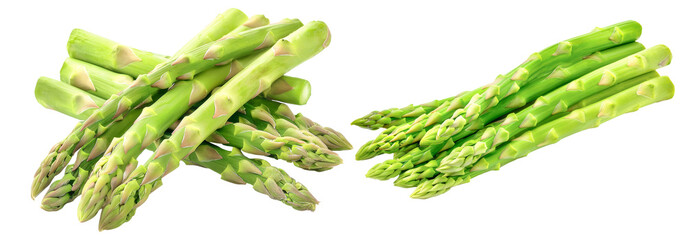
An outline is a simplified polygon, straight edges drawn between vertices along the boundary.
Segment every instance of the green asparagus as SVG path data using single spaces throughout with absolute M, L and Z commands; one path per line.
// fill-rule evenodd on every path
M 503 99 L 501 103 L 490 111 L 483 114 L 475 121 L 471 121 L 463 131 L 440 144 L 434 144 L 426 147 L 418 146 L 408 151 L 400 157 L 378 164 L 369 170 L 367 174 L 368 177 L 382 180 L 386 180 L 399 175 L 401 171 L 412 169 L 417 165 L 441 157 L 444 151 L 448 151 L 465 143 L 459 141 L 464 138 L 471 135 L 478 130 L 483 128 L 483 124 L 490 123 L 505 113 L 512 111 L 548 92 L 602 66 L 609 64 L 644 49 L 643 45 L 639 43 L 630 43 L 593 53 L 584 59 L 567 67 L 560 67 L 546 77 L 538 84 L 532 84 L 523 88 L 516 93 Z M 425 176 L 433 173 L 422 173 Z
M 44 162 L 61 162 L 68 163 L 70 155 L 102 133 L 100 130 L 115 121 L 122 114 L 140 105 L 152 100 L 152 96 L 162 88 L 169 88 L 178 76 L 191 72 L 199 73 L 217 64 L 226 63 L 230 60 L 247 55 L 255 50 L 269 46 L 272 41 L 264 41 L 264 39 L 281 38 L 303 25 L 297 20 L 285 20 L 280 23 L 254 29 L 237 34 L 230 35 L 225 39 L 203 45 L 175 60 L 166 62 L 157 66 L 153 71 L 145 75 L 141 75 L 125 90 L 109 99 L 102 107 L 97 109 L 92 115 L 77 126 L 67 138 L 55 146 Z M 38 174 L 32 186 L 32 196 L 43 190 L 54 176 Z
M 461 131 L 467 123 L 475 120 L 486 111 L 498 105 L 502 99 L 515 93 L 522 87 L 535 80 L 534 75 L 538 73 L 550 71 L 562 63 L 578 61 L 594 52 L 634 41 L 640 36 L 641 26 L 633 21 L 627 21 L 604 28 L 600 28 L 593 32 L 564 41 L 533 54 L 522 64 L 505 75 L 499 77 L 487 88 L 483 94 L 476 94 L 464 108 L 456 108 L 454 104 L 445 104 L 424 117 L 420 117 L 412 123 L 400 126 L 391 131 L 386 131 L 378 138 L 360 148 L 358 152 L 358 158 L 368 158 L 383 153 L 393 152 L 401 147 L 416 143 L 421 140 L 420 145 L 425 146 L 442 143 Z M 440 124 L 434 126 L 435 122 Z
M 153 96 L 159 89 L 145 82 L 150 77 L 157 78 L 157 75 L 171 77 L 171 73 L 162 73 L 164 69 L 152 69 L 149 75 L 142 75 L 124 91 L 105 102 L 105 108 L 102 107 L 95 111 L 84 121 L 79 123 L 65 139 L 59 142 L 53 147 L 48 155 L 42 162 L 38 170 L 31 188 L 31 196 L 34 197 L 46 187 L 54 177 L 54 172 L 60 172 L 68 163 L 73 153 L 79 150 L 79 148 L 92 142 L 97 136 L 102 134 L 111 123 L 121 119 L 121 115 L 132 109 L 153 101 Z M 158 55 L 146 52 L 134 50 L 106 39 L 87 35 L 85 31 L 75 29 L 70 36 L 67 48 L 70 56 L 81 60 L 98 59 L 113 69 L 142 71 L 149 66 L 145 63 L 141 63 L 143 59 L 165 58 Z M 78 47 L 69 47 L 73 45 L 90 46 L 91 52 L 84 52 Z M 47 166 L 56 171 L 45 171 Z M 195 44 L 204 44 L 200 40 Z M 227 19 L 235 19 L 227 15 Z M 232 29 L 224 29 L 228 33 Z M 243 21 L 233 24 L 240 25 Z M 199 50 L 203 46 L 197 46 Z M 243 13 L 234 12 L 239 15 Z

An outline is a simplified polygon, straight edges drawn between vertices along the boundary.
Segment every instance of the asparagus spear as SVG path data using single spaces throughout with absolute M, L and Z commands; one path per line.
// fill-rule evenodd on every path
M 564 41 L 533 54 L 522 64 L 505 75 L 498 77 L 494 83 L 482 94 L 475 94 L 464 109 L 456 108 L 454 104 L 445 104 L 424 117 L 420 117 L 412 123 L 400 126 L 389 132 L 385 132 L 378 138 L 361 147 L 358 153 L 359 158 L 369 158 L 382 153 L 390 153 L 401 147 L 416 143 L 421 140 L 420 145 L 425 146 L 442 143 L 461 131 L 469 121 L 474 121 L 487 110 L 497 106 L 502 99 L 515 93 L 522 87 L 534 80 L 533 75 L 537 73 L 550 71 L 561 63 L 568 62 L 575 62 L 594 52 L 626 43 L 635 41 L 641 33 L 641 28 L 639 24 L 633 21 L 627 21 L 604 28 L 600 28 L 593 32 Z M 442 123 L 435 126 L 434 123 Z
M 480 116 L 476 121 L 472 121 L 462 132 L 443 142 L 443 143 L 431 145 L 427 147 L 417 146 L 401 156 L 381 163 L 376 165 L 367 172 L 367 177 L 385 180 L 398 176 L 403 171 L 409 170 L 422 163 L 434 159 L 438 159 L 443 152 L 451 150 L 455 147 L 461 146 L 465 141 L 458 141 L 464 138 L 483 128 L 482 124 L 491 122 L 506 113 L 518 108 L 523 104 L 533 101 L 540 96 L 585 74 L 608 64 L 645 49 L 641 43 L 630 43 L 616 47 L 593 53 L 582 60 L 567 67 L 560 67 L 546 77 L 538 84 L 532 84 L 526 87 L 514 94 L 506 98 L 497 106 L 492 110 Z M 425 173 L 421 172 L 422 176 L 429 176 L 436 173 L 433 172 Z M 415 174 L 407 173 L 406 175 L 411 176 Z
M 327 26 L 322 22 L 314 21 L 297 30 L 286 38 L 278 41 L 272 48 L 235 76 L 233 80 L 220 88 L 192 114 L 184 118 L 171 136 L 163 141 L 149 161 L 132 172 L 128 179 L 114 190 L 110 201 L 103 209 L 100 221 L 100 227 L 110 229 L 124 222 L 122 219 L 129 219 L 136 209 L 149 195 L 156 184 L 161 181 L 162 177 L 175 169 L 178 165 L 180 160 L 195 150 L 201 142 L 215 130 L 221 127 L 233 113 L 251 98 L 261 92 L 275 80 L 289 70 L 323 50 L 330 43 L 330 34 Z M 332 163 L 322 164 L 315 163 L 303 167 L 314 169 L 327 168 L 339 163 Z
M 39 103 L 46 108 L 55 110 L 59 112 L 63 112 L 72 117 L 80 119 L 84 119 L 90 115 L 94 109 L 99 108 L 104 102 L 104 100 L 94 95 L 81 91 L 75 87 L 66 84 L 62 84 L 55 80 L 45 77 L 40 77 L 37 82 L 35 90 L 35 95 Z
M 602 123 L 620 115 L 631 112 L 650 104 L 672 98 L 674 93 L 674 86 L 668 77 L 663 76 L 645 82 L 630 88 L 591 105 L 575 110 L 566 116 L 537 127 L 526 132 L 482 158 L 467 171 L 465 175 L 457 176 L 440 175 L 433 179 L 421 183 L 411 196 L 415 198 L 430 198 L 444 193 L 454 186 L 466 183 L 472 178 L 489 171 L 497 170 L 504 165 L 524 156 L 537 149 L 557 142 L 568 136 L 586 129 L 597 127 Z
M 100 66 L 135 77 L 138 76 L 134 73 L 145 72 L 150 72 L 156 66 L 155 62 L 165 62 L 165 57 L 149 52 L 131 48 L 100 37 L 80 29 L 74 29 L 70 34 L 67 46 L 69 56 L 73 58 L 89 62 L 96 60 L 102 63 Z M 87 49 L 87 51 L 82 51 L 82 49 Z
M 125 72 L 114 69 L 108 67 L 108 59 L 116 57 L 114 51 L 103 53 L 98 53 L 103 57 L 97 58 L 84 58 L 79 62 L 66 60 L 65 65 L 69 62 L 69 66 L 63 69 L 61 73 L 62 79 L 74 85 L 74 83 L 90 87 L 98 84 L 94 82 L 113 74 L 105 73 L 101 73 L 102 68 L 92 68 L 96 65 L 106 68 L 112 71 L 119 72 L 136 76 L 147 73 L 149 71 L 140 71 L 130 70 Z M 309 82 L 303 79 L 288 76 L 284 76 L 279 79 L 268 89 L 263 92 L 261 96 L 282 102 L 302 105 L 307 102 L 310 96 L 311 87 Z M 76 30 L 71 34 L 77 34 L 86 39 L 98 39 L 98 41 L 86 41 L 73 42 L 68 45 L 69 52 L 79 51 L 91 55 L 95 55 L 96 50 L 107 47 L 106 43 L 120 45 L 113 41 L 89 32 L 82 30 Z M 268 19 L 262 15 L 257 15 L 252 17 L 242 25 L 236 28 L 233 32 L 240 32 L 263 26 L 269 23 Z M 143 64 L 153 66 L 163 63 L 169 59 L 165 57 L 163 58 L 147 58 L 140 61 Z M 245 63 L 249 63 L 263 51 L 258 51 L 249 56 L 242 58 Z M 114 86 L 106 86 L 107 89 L 101 89 L 104 91 L 100 97 L 108 98 L 113 94 L 107 94 L 109 88 Z M 227 72 L 232 67 L 229 63 L 214 68 L 224 68 Z M 89 89 L 81 88 L 97 95 L 97 91 L 93 92 Z M 141 51 L 134 48 L 130 48 L 134 51 Z M 81 64 L 85 61 L 91 64 Z M 74 57 L 81 57 L 81 55 L 75 55 Z M 90 78 L 83 77 L 86 75 L 90 76 Z
M 276 198 L 298 210 L 314 210 L 314 205 L 316 201 L 302 185 L 295 182 L 282 170 L 271 167 L 266 161 L 250 159 L 238 156 L 229 152 L 216 148 L 217 155 L 212 151 L 195 151 L 189 158 L 183 159 L 186 164 L 203 166 L 221 174 L 227 181 L 240 182 L 235 178 L 230 178 L 232 169 L 238 169 L 237 166 L 245 166 L 245 164 L 255 164 L 263 174 L 252 177 L 255 173 L 236 173 L 246 179 L 243 183 L 247 182 L 260 192 L 264 193 L 264 183 L 269 184 L 269 178 L 274 178 L 280 186 L 284 180 L 284 189 L 291 192 L 295 188 L 286 185 L 291 184 L 302 192 L 283 200 L 278 192 L 269 192 L 269 197 Z M 141 109 L 136 109 L 119 122 L 114 125 L 94 142 L 82 148 L 76 156 L 77 160 L 73 165 L 67 166 L 65 176 L 51 185 L 42 202 L 42 208 L 49 211 L 55 211 L 60 209 L 66 204 L 73 200 L 81 190 L 86 179 L 92 170 L 96 162 L 102 155 L 113 138 L 121 136 L 133 123 L 140 113 Z M 60 105 L 62 101 L 68 100 L 85 92 L 57 81 L 41 77 L 36 87 L 41 94 L 36 94 L 36 99 L 40 102 L 45 103 L 44 107 L 55 109 L 62 113 L 69 115 L 75 115 L 79 108 L 59 108 L 51 105 Z M 279 113 L 288 116 L 293 115 L 288 108 L 279 108 Z M 215 148 L 206 142 L 199 148 Z M 276 169 L 284 175 L 283 179 L 273 173 Z M 101 104 L 105 100 L 93 96 L 95 101 Z M 147 148 L 154 151 L 156 146 L 152 144 Z M 231 157 L 217 158 L 218 155 Z M 61 96 L 65 98 L 53 98 L 53 96 Z M 239 163 L 244 160 L 249 162 Z M 310 199 L 308 202 L 302 199 Z
M 466 145 L 453 149 L 451 153 L 441 160 L 441 164 L 436 170 L 448 174 L 460 174 L 464 168 L 472 164 L 482 156 L 492 151 L 499 145 L 509 140 L 511 136 L 515 136 L 529 128 L 536 126 L 548 117 L 565 111 L 568 106 L 573 105 L 585 98 L 610 87 L 615 84 L 652 71 L 669 64 L 671 60 L 671 52 L 665 45 L 658 45 L 603 67 L 583 76 L 556 90 L 538 98 L 533 105 L 516 113 L 509 114 L 500 126 L 488 129 L 472 144 Z
M 486 88 L 480 88 L 476 90 L 464 92 L 455 96 L 439 100 L 436 100 L 418 105 L 412 105 L 412 104 L 402 108 L 393 108 L 377 111 L 373 111 L 366 115 L 353 121 L 351 124 L 364 128 L 372 130 L 376 130 L 380 128 L 388 128 L 410 123 L 420 116 L 431 112 L 446 102 L 452 101 L 456 98 L 462 98 L 461 105 L 463 108 L 472 96 L 478 93 L 482 93 Z
M 278 39 L 303 25 L 297 20 L 284 20 L 283 22 L 243 32 L 239 35 L 231 35 L 224 39 L 201 46 L 173 61 L 169 61 L 159 65 L 152 71 L 145 75 L 140 75 L 134 83 L 125 90 L 109 99 L 102 107 L 98 109 L 88 118 L 74 128 L 67 138 L 56 145 L 43 162 L 49 163 L 41 165 L 52 165 L 51 162 L 68 162 L 70 155 L 102 133 L 100 130 L 113 122 L 122 114 L 152 99 L 152 95 L 162 88 L 169 88 L 178 76 L 191 72 L 200 72 L 210 68 L 216 64 L 220 64 L 248 54 L 258 48 L 269 46 L 273 41 L 264 41 L 264 39 Z M 38 174 L 31 188 L 33 197 L 45 188 L 53 176 Z
M 156 54 L 128 47 L 109 40 L 80 29 L 74 29 L 71 34 L 68 42 L 67 49 L 70 57 L 91 63 L 98 62 L 99 65 L 108 69 L 135 77 L 150 72 L 159 64 L 167 61 L 166 57 Z M 178 51 L 175 55 L 177 57 L 198 47 L 206 44 L 215 41 L 236 28 L 247 20 L 247 16 L 239 10 L 235 9 L 229 9 L 216 17 L 208 26 L 197 34 Z

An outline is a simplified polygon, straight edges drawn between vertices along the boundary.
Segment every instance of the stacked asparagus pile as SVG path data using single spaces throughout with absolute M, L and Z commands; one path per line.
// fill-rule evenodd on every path
M 398 177 L 393 184 L 404 188 L 417 187 L 410 197 L 417 198 L 429 198 L 444 193 L 455 186 L 469 182 L 472 178 L 489 171 L 494 170 L 539 148 L 556 142 L 563 138 L 580 131 L 597 126 L 603 122 L 653 103 L 673 97 L 674 88 L 669 78 L 657 74 L 655 70 L 671 63 L 671 52 L 666 46 L 660 45 L 646 49 L 639 43 L 635 42 L 641 34 L 641 27 L 637 22 L 628 21 L 602 28 L 597 28 L 589 33 L 560 42 L 533 54 L 520 65 L 508 73 L 497 77 L 495 81 L 484 86 L 455 96 L 422 104 L 371 112 L 367 115 L 354 121 L 353 125 L 371 129 L 386 128 L 377 138 L 363 145 L 356 155 L 358 160 L 368 159 L 386 153 L 393 153 L 393 159 L 378 164 L 368 171 L 367 177 L 383 180 Z
M 310 98 L 310 84 L 307 80 L 283 75 L 288 71 L 317 54 L 330 44 L 329 28 L 322 22 L 314 21 L 304 25 L 297 19 L 286 19 L 272 24 L 262 15 L 248 17 L 239 10 L 229 8 L 171 57 L 131 48 L 78 28 L 71 33 L 67 48 L 69 55 L 60 72 L 60 81 L 42 77 L 38 81 L 35 92 L 38 102 L 44 106 L 81 120 L 68 136 L 53 147 L 36 172 L 30 193 L 34 198 L 47 188 L 41 208 L 54 212 L 79 196 L 78 215 L 80 221 L 87 221 L 100 213 L 100 229 L 113 229 L 128 221 L 154 190 L 160 187 L 162 178 L 176 169 L 181 161 L 188 165 L 196 165 L 217 173 L 221 179 L 238 184 L 251 184 L 254 190 L 299 210 L 313 210 L 318 202 L 305 186 L 293 179 L 285 171 L 270 165 L 266 160 L 247 158 L 242 152 L 283 160 L 307 170 L 325 171 L 341 163 L 341 159 L 334 151 L 352 149 L 351 145 L 342 134 L 330 128 L 322 126 L 302 115 L 293 113 L 285 103 L 303 105 Z M 155 152 L 146 163 L 138 164 L 137 157 L 146 149 Z M 226 150 L 218 145 L 230 146 L 232 150 Z M 54 179 L 63 172 L 61 179 Z

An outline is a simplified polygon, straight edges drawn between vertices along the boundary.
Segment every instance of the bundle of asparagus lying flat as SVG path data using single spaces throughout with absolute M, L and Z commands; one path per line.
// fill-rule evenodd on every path
M 393 159 L 378 164 L 368 171 L 367 177 L 384 180 L 396 177 L 395 185 L 402 187 L 416 187 L 412 198 L 428 198 L 442 194 L 454 186 L 469 182 L 474 177 L 488 171 L 494 170 L 539 148 L 556 142 L 574 133 L 593 127 L 622 114 L 634 111 L 646 105 L 668 99 L 673 96 L 674 88 L 669 78 L 660 76 L 654 71 L 671 63 L 671 52 L 666 46 L 660 45 L 646 49 L 639 43 L 635 42 L 641 34 L 641 27 L 637 22 L 629 21 L 602 28 L 598 28 L 590 33 L 563 41 L 531 55 L 526 61 L 508 73 L 497 77 L 495 81 L 480 88 L 451 97 L 422 104 L 373 112 L 353 122 L 354 125 L 370 129 L 386 128 L 378 137 L 362 146 L 356 156 L 358 160 L 368 159 L 384 153 L 394 153 Z
M 260 15 L 249 18 L 239 10 L 231 9 L 223 13 L 172 56 L 160 55 L 128 47 L 80 29 L 72 31 L 68 44 L 69 57 L 63 64 L 59 81 L 43 77 L 38 80 L 35 92 L 38 102 L 46 107 L 82 120 L 65 139 L 55 145 L 36 172 L 31 192 L 33 198 L 48 187 L 41 206 L 48 211 L 58 210 L 81 194 L 78 210 L 79 221 L 88 221 L 101 210 L 99 229 L 113 229 L 128 221 L 153 191 L 162 185 L 161 179 L 178 167 L 180 162 L 203 167 L 215 172 L 224 180 L 238 184 L 250 184 L 257 191 L 299 210 L 313 210 L 318 202 L 308 189 L 280 169 L 272 166 L 265 160 L 248 158 L 240 151 L 288 161 L 303 169 L 319 171 L 329 170 L 343 161 L 333 150 L 347 150 L 353 148 L 342 134 L 330 128 L 324 127 L 299 114 L 294 114 L 285 103 L 306 104 L 310 95 L 310 84 L 307 80 L 283 75 L 294 67 L 315 55 L 328 46 L 330 41 L 329 28 L 322 22 L 315 21 L 304 25 L 297 19 L 286 19 L 270 25 L 268 19 Z M 137 158 L 146 148 L 155 152 L 145 164 L 138 164 Z M 52 180 L 64 170 L 61 180 Z M 231 146 L 232 150 L 226 150 L 217 145 Z M 73 154 L 76 159 L 69 165 Z

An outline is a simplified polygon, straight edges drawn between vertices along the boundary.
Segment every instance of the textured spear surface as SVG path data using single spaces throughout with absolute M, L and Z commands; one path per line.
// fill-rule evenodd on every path
M 655 70 L 671 63 L 671 52 L 665 45 L 658 45 L 598 69 L 575 80 L 566 85 L 538 98 L 534 104 L 516 113 L 509 114 L 499 126 L 487 129 L 476 142 L 453 149 L 449 155 L 442 159 L 438 171 L 448 174 L 462 174 L 465 168 L 475 162 L 483 155 L 493 151 L 496 147 L 529 128 L 533 128 L 550 116 L 563 112 L 570 106 L 596 93 L 607 89 L 616 84 Z
M 292 178 L 283 170 L 270 165 L 267 161 L 260 159 L 251 159 L 244 156 L 239 150 L 234 147 L 232 151 L 228 151 L 211 144 L 204 143 L 195 150 L 189 157 L 184 160 L 186 164 L 192 165 L 196 165 L 210 169 L 220 174 L 223 180 L 237 184 L 247 184 L 252 185 L 254 190 L 267 195 L 271 198 L 282 202 L 287 205 L 292 207 L 297 210 L 307 210 L 314 211 L 316 206 L 319 202 L 303 185 Z
M 60 73 L 60 80 L 73 86 L 77 87 L 94 95 L 106 99 L 123 90 L 133 82 L 133 78 L 129 75 L 117 73 L 95 65 L 73 58 L 67 58 L 63 64 Z
M 311 87 L 310 82 L 304 79 L 294 77 L 286 76 L 282 76 L 273 83 L 269 89 L 267 89 L 262 93 L 260 95 L 266 98 L 277 100 L 282 102 L 294 104 L 298 105 L 302 105 L 306 104 L 310 97 L 311 93 Z
M 391 131 L 382 133 L 378 138 L 364 145 L 358 152 L 358 158 L 369 158 L 382 153 L 392 153 L 401 147 L 416 143 L 421 140 L 420 145 L 426 146 L 443 142 L 459 132 L 471 121 L 475 120 L 486 111 L 496 106 L 502 99 L 515 93 L 521 88 L 534 80 L 534 75 L 541 72 L 551 71 L 560 64 L 567 62 L 575 62 L 595 52 L 615 46 L 634 41 L 640 36 L 641 26 L 633 21 L 627 21 L 604 28 L 599 28 L 590 33 L 566 40 L 533 54 L 522 64 L 508 73 L 500 76 L 481 94 L 475 94 L 464 109 L 454 106 L 457 104 L 446 104 L 427 115 L 418 118 L 413 123 L 400 126 Z
M 65 61 L 60 76 L 62 81 L 101 98 L 108 99 L 113 95 L 127 88 L 132 80 L 128 81 L 126 79 L 133 79 L 127 75 L 116 73 L 96 65 L 75 59 L 69 58 Z M 311 87 L 309 81 L 301 78 L 283 76 L 278 79 L 266 90 L 261 95 L 263 97 L 293 104 L 303 104 L 307 102 L 311 93 Z M 255 56 L 249 56 L 235 60 L 230 64 L 219 66 L 202 73 L 207 77 L 212 74 L 217 78 L 225 78 L 226 76 L 233 75 L 254 60 Z M 79 77 L 79 81 L 74 79 Z
M 314 206 L 317 202 L 301 184 L 294 181 L 283 170 L 270 166 L 266 161 L 242 157 L 237 149 L 231 152 L 218 148 L 207 143 L 203 143 L 189 158 L 183 159 L 186 164 L 195 165 L 207 168 L 221 174 L 222 178 L 228 181 L 241 184 L 252 184 L 254 189 L 271 197 L 277 199 L 298 210 L 314 210 Z M 96 141 L 81 149 L 76 156 L 76 162 L 66 168 L 65 175 L 51 185 L 42 201 L 42 208 L 48 211 L 57 211 L 78 196 L 87 178 L 90 174 L 95 164 L 105 151 L 112 139 L 119 137 L 130 127 L 142 111 L 138 109 L 131 112 L 121 121 L 112 126 Z M 55 80 L 48 80 L 38 81 L 36 88 L 44 89 L 41 95 L 36 95 L 36 99 L 40 102 L 59 105 L 61 101 L 70 100 L 74 95 L 87 94 L 82 90 L 71 87 Z M 273 191 L 272 183 L 276 183 L 286 191 L 285 196 Z M 71 108 L 53 108 L 64 114 L 69 115 L 76 115 Z M 280 108 L 278 113 L 286 116 L 293 116 L 289 109 Z M 256 176 L 254 171 L 245 171 L 252 169 L 250 163 L 262 172 Z M 146 147 L 154 152 L 157 143 Z M 54 95 L 66 97 L 59 99 L 51 99 Z M 97 102 L 104 102 L 104 99 L 93 97 Z M 244 181 L 238 181 L 235 177 L 237 173 Z M 294 190 L 298 190 L 298 193 L 290 193 Z M 266 186 L 268 191 L 264 191 Z M 249 161 L 244 163 L 240 161 Z
M 635 111 L 644 106 L 672 98 L 674 93 L 674 87 L 669 78 L 663 76 L 639 84 L 591 105 L 573 111 L 566 116 L 537 127 L 524 133 L 482 158 L 463 175 L 459 176 L 452 176 L 440 175 L 433 179 L 421 183 L 411 196 L 415 198 L 430 198 L 446 192 L 452 187 L 469 182 L 472 178 L 489 171 L 496 170 L 506 164 L 524 156 L 537 149 L 557 142 L 566 137 L 583 130 L 596 127 L 613 118 L 623 114 Z
M 206 70 L 215 65 L 247 55 L 256 50 L 270 45 L 273 41 L 263 41 L 269 39 L 282 37 L 303 25 L 297 20 L 285 20 L 279 23 L 243 32 L 239 35 L 231 35 L 224 39 L 201 46 L 175 60 L 161 64 L 147 74 L 141 75 L 125 90 L 109 99 L 103 106 L 99 108 L 83 122 L 78 124 L 65 140 L 58 143 L 59 147 L 54 147 L 44 161 L 49 162 L 62 162 L 66 164 L 73 153 L 102 133 L 102 128 L 117 120 L 119 116 L 132 109 L 151 100 L 152 96 L 162 88 L 168 88 L 180 76 L 191 72 L 196 73 Z M 40 192 L 45 186 L 33 184 L 32 193 Z M 43 182 L 43 176 L 37 176 L 36 181 Z
M 252 105 L 257 105 L 263 108 L 276 118 L 285 120 L 290 122 L 306 132 L 313 134 L 323 142 L 328 149 L 336 151 L 341 150 L 348 150 L 352 149 L 351 143 L 339 132 L 331 128 L 322 126 L 319 124 L 306 117 L 300 113 L 294 115 L 288 106 L 280 103 L 259 98 L 256 98 L 248 102 Z M 274 83 L 271 88 L 273 88 L 278 83 Z
M 238 28 L 247 21 L 249 20 L 246 14 L 237 9 L 231 8 L 218 15 L 215 19 L 177 51 L 177 53 L 171 57 L 176 58 L 185 53 L 207 43 L 215 41 L 230 32 Z
M 71 61 L 68 68 L 63 67 L 61 74 L 62 80 L 87 91 L 91 92 L 100 97 L 107 98 L 114 94 L 124 90 L 129 84 L 123 87 L 119 85 L 101 81 L 107 76 L 115 76 L 117 69 L 109 69 L 112 74 L 108 73 L 101 73 L 108 65 L 107 59 L 114 57 L 115 52 L 108 52 L 111 54 L 100 58 L 94 58 Z M 307 103 L 311 93 L 311 86 L 308 80 L 287 76 L 282 76 L 270 86 L 270 88 L 264 91 L 261 96 L 282 102 L 300 105 Z M 101 41 L 92 41 L 87 44 L 70 44 L 67 48 L 72 48 L 84 53 L 92 54 L 100 48 L 106 47 L 105 43 L 115 43 L 113 41 L 89 32 L 79 30 L 79 34 L 85 38 L 94 39 L 104 39 Z M 217 68 L 222 68 L 226 71 L 235 70 L 249 64 L 266 49 L 255 52 L 248 56 L 238 59 L 230 64 L 226 64 L 214 67 Z M 252 17 L 242 25 L 233 30 L 232 32 L 240 32 L 263 26 L 268 24 L 269 20 L 262 15 L 257 15 Z M 147 65 L 153 66 L 163 63 L 169 59 L 166 56 L 159 58 L 150 58 L 141 60 Z M 137 72 L 135 71 L 128 71 L 135 76 L 146 73 L 150 70 Z M 115 87 L 120 90 L 106 96 L 104 92 L 115 91 L 108 88 Z M 96 91 L 92 92 L 89 88 L 96 87 Z M 111 81 L 119 82 L 118 79 L 111 79 Z M 68 80 L 76 77 L 76 81 Z M 89 78 L 84 77 L 84 74 L 88 74 Z M 85 60 L 89 63 L 82 65 Z M 101 66 L 101 68 L 97 68 L 93 65 Z M 77 75 L 72 77 L 74 71 Z M 106 89 L 99 89 L 100 86 Z M 234 71 L 231 75 L 236 75 Z M 131 48 L 138 52 L 135 48 Z M 107 53 L 99 53 L 103 55 Z M 84 82 L 86 84 L 78 84 Z
M 55 211 L 60 210 L 63 206 L 72 201 L 79 195 L 85 183 L 97 161 L 102 157 L 113 139 L 121 136 L 134 122 L 141 113 L 141 109 L 137 109 L 128 113 L 123 119 L 110 126 L 105 133 L 99 136 L 97 140 L 92 142 L 80 149 L 76 156 L 76 162 L 66 167 L 64 176 L 59 180 L 55 181 L 51 184 L 41 202 L 41 207 L 47 211 Z M 59 111 L 63 113 L 69 113 L 65 111 Z
M 400 156 L 376 165 L 368 171 L 367 176 L 374 179 L 386 180 L 398 176 L 403 170 L 406 178 L 412 179 L 408 182 L 416 182 L 415 175 L 419 174 L 423 178 L 436 174 L 433 168 L 423 167 L 432 170 L 428 172 L 420 171 L 414 170 L 409 172 L 406 171 L 422 163 L 442 158 L 447 153 L 443 153 L 461 145 L 466 141 L 459 141 L 483 128 L 485 124 L 491 123 L 496 119 L 525 105 L 532 102 L 540 96 L 587 73 L 644 49 L 640 43 L 631 43 L 594 53 L 582 60 L 566 67 L 560 67 L 538 82 L 530 84 L 511 96 L 504 98 L 500 104 L 484 114 L 480 115 L 476 121 L 472 121 L 458 134 L 443 142 L 426 146 L 418 146 L 409 150 Z M 408 186 L 404 180 L 396 181 L 399 186 Z M 437 163 L 432 163 L 427 166 L 432 166 Z
M 233 115 L 229 120 L 230 124 L 223 126 L 210 136 L 208 140 L 227 144 L 239 148 L 245 152 L 260 155 L 268 156 L 290 162 L 299 167 L 310 170 L 323 171 L 340 164 L 342 160 L 337 154 L 329 150 L 323 141 L 313 134 L 301 128 L 282 116 L 293 116 L 289 109 L 282 109 L 273 112 L 264 105 L 260 104 L 258 99 L 253 99 L 244 105 L 245 114 L 238 113 Z
M 73 86 L 62 83 L 56 80 L 45 77 L 40 77 L 37 82 L 34 93 L 39 103 L 46 108 L 55 110 L 59 112 L 63 112 L 72 117 L 80 119 L 84 119 L 90 115 L 93 111 L 104 103 L 104 100 L 96 96 L 83 91 Z
M 376 130 L 380 128 L 388 128 L 410 123 L 420 116 L 431 112 L 446 102 L 452 101 L 456 98 L 461 98 L 461 105 L 464 106 L 473 95 L 483 93 L 486 88 L 480 88 L 473 91 L 464 92 L 455 96 L 439 100 L 433 100 L 433 101 L 418 105 L 412 105 L 412 104 L 402 108 L 393 108 L 377 111 L 373 111 L 366 115 L 353 121 L 351 124 L 364 128 L 372 130 Z
M 108 69 L 135 77 L 141 72 L 146 73 L 154 69 L 157 64 L 166 60 L 164 56 L 128 47 L 104 38 L 81 29 L 74 29 L 71 33 L 67 45 L 67 50 L 70 57 L 76 59 L 92 63 L 97 61 L 99 65 Z

